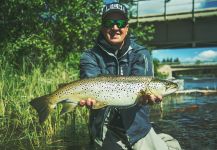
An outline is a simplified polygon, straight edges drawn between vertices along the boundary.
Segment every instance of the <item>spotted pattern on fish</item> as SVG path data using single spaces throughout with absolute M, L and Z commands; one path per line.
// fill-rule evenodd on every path
M 141 96 L 145 94 L 166 95 L 171 93 L 177 90 L 177 84 L 169 81 L 156 79 L 152 77 L 136 76 L 132 76 L 128 77 L 124 76 L 102 76 L 98 77 L 90 78 L 74 81 L 61 87 L 52 93 L 48 95 L 33 99 L 30 103 L 37 111 L 39 114 L 40 122 L 44 121 L 48 115 L 50 111 L 56 104 L 67 101 L 67 102 L 72 103 L 75 107 L 80 100 L 84 100 L 90 98 L 95 99 L 97 103 L 93 108 L 98 109 L 107 105 L 114 106 L 127 106 L 134 105 Z

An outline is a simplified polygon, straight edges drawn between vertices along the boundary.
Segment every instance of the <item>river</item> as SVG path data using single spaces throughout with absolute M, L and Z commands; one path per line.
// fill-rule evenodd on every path
M 184 77 L 180 79 L 184 79 L 184 89 L 203 89 L 216 90 L 217 88 L 217 78 L 209 77 L 203 77 L 199 78 L 195 77 Z
M 155 130 L 160 133 L 161 132 L 169 134 L 176 138 L 180 143 L 182 148 L 186 150 L 217 150 L 217 135 L 216 137 L 217 129 L 217 116 L 216 118 L 217 110 L 217 94 L 205 95 L 197 93 L 185 95 L 176 95 L 165 97 L 163 105 L 163 113 L 161 114 L 157 110 L 152 110 L 152 114 L 151 116 Z M 191 78 L 187 77 L 189 78 L 184 78 L 184 89 L 188 90 L 189 89 L 203 89 L 216 90 L 217 82 L 217 78 Z

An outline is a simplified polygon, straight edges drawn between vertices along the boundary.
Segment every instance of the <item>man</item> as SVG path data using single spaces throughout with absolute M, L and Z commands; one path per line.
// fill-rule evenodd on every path
M 102 26 L 95 46 L 83 54 L 80 61 L 80 78 L 94 77 L 100 75 L 118 75 L 131 76 L 135 75 L 140 76 L 153 76 L 153 65 L 149 52 L 143 47 L 138 45 L 131 40 L 128 34 L 128 30 L 129 26 L 128 21 L 127 10 L 125 6 L 119 3 L 112 3 L 107 5 L 103 8 L 102 21 Z M 141 103 L 125 109 L 111 106 L 97 110 L 90 109 L 90 132 L 92 137 L 99 147 L 104 150 L 116 150 L 127 149 L 144 150 L 142 149 L 151 150 L 167 150 L 168 148 L 167 144 L 155 133 L 149 121 L 148 107 L 148 103 L 156 103 L 161 101 L 163 97 L 157 97 L 153 95 L 146 95 Z M 93 99 L 81 100 L 79 104 L 83 106 L 85 105 L 90 107 L 96 103 Z

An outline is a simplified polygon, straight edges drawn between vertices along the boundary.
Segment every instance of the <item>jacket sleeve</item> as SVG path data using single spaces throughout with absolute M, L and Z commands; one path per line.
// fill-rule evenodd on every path
M 97 61 L 93 54 L 92 55 L 90 51 L 87 52 L 84 52 L 81 57 L 80 62 L 80 78 L 94 77 L 100 74 L 100 68 L 98 64 L 97 65 Z
M 148 51 L 144 49 L 139 51 L 134 54 L 134 59 L 132 61 L 132 66 L 131 75 L 136 75 L 143 76 L 141 75 L 148 76 L 154 76 L 153 61 Z

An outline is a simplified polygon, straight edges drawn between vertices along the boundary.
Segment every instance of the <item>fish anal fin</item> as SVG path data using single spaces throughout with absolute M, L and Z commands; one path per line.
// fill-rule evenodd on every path
M 104 107 L 108 105 L 107 103 L 99 101 L 95 101 L 97 102 L 92 106 L 92 109 L 99 109 Z

